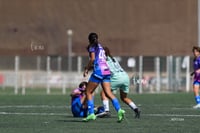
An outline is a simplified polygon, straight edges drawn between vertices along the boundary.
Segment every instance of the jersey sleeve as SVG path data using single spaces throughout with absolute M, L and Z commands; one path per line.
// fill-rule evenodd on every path
M 95 52 L 95 47 L 94 46 L 90 46 L 88 50 L 88 52 L 91 52 L 89 53 L 94 52 Z

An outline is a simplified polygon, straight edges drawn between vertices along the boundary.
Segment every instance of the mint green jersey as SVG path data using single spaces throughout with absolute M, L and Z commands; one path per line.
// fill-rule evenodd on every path
M 111 74 L 111 90 L 113 91 L 119 89 L 126 93 L 130 92 L 129 91 L 129 87 L 130 83 L 129 77 L 128 75 L 120 65 L 118 61 L 114 58 L 112 59 L 109 57 L 107 57 L 107 64 L 110 70 Z

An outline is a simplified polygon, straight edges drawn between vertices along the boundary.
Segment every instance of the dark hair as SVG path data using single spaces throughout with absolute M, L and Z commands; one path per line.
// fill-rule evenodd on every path
M 86 87 L 88 83 L 85 81 L 84 81 L 79 84 L 79 88 L 81 88 L 85 85 Z
M 103 47 L 105 52 L 105 55 L 110 57 L 114 63 L 115 62 L 116 62 L 112 55 L 111 55 L 110 51 L 108 47 Z
M 88 36 L 89 43 L 90 43 L 86 48 L 89 52 L 89 47 L 92 46 L 96 47 L 98 44 L 98 37 L 97 33 L 91 32 Z
M 200 51 L 200 47 L 196 46 L 193 46 L 192 52 L 194 52 L 196 49 L 199 53 Z
M 93 39 L 98 39 L 98 37 L 97 33 L 91 32 L 88 36 L 88 40 L 91 41 L 95 40 Z

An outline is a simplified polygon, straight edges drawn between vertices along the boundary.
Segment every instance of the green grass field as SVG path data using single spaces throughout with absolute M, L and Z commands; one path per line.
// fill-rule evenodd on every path
M 11 93 L 7 93 L 1 90 L 0 93 L 0 133 L 195 133 L 199 133 L 200 131 L 199 121 L 200 115 L 200 110 L 195 110 L 191 108 L 195 104 L 194 102 L 192 93 L 185 93 L 163 94 L 150 94 L 130 95 L 139 106 L 142 111 L 141 115 L 141 119 L 135 119 L 132 111 L 125 104 L 121 103 L 122 108 L 126 109 L 126 116 L 125 120 L 121 123 L 117 123 L 117 118 L 116 113 L 110 103 L 110 106 L 112 114 L 112 118 L 98 118 L 97 120 L 88 122 L 82 122 L 82 118 L 73 118 L 70 111 L 70 98 L 68 94 L 64 95 L 58 93 L 50 95 L 30 93 L 24 96 L 20 95 L 15 95 Z M 95 103 L 99 105 L 100 101 L 99 94 L 95 98 Z

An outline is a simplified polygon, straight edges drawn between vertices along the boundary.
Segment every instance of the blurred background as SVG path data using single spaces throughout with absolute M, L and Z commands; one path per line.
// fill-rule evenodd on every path
M 84 66 L 88 63 L 88 54 L 86 50 L 88 43 L 87 37 L 90 32 L 96 32 L 99 36 L 99 40 L 102 45 L 109 47 L 113 55 L 119 60 L 121 65 L 129 73 L 131 84 L 131 93 L 150 93 L 173 92 L 190 92 L 192 87 L 192 78 L 189 73 L 193 71 L 192 64 L 193 58 L 192 51 L 192 47 L 200 45 L 198 36 L 199 32 L 199 0 L 83 0 L 0 0 L 0 88 L 3 90 L 11 89 L 14 94 L 25 94 L 29 90 L 34 90 L 45 89 L 46 93 L 50 95 L 53 90 L 59 90 L 62 94 L 66 94 L 69 90 L 78 86 L 79 82 L 85 80 L 82 75 Z

